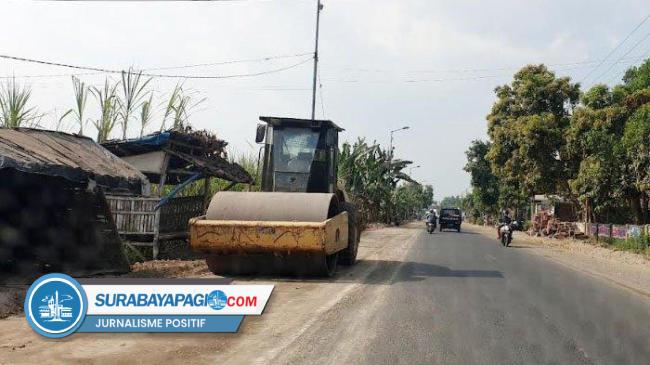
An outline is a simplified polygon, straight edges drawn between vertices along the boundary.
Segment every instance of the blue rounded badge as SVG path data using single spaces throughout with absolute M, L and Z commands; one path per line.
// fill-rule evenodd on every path
M 210 307 L 215 310 L 220 310 L 224 308 L 226 306 L 227 302 L 227 297 L 225 293 L 223 291 L 219 290 L 214 290 L 208 295 L 207 302 Z
M 87 308 L 87 301 L 85 293 L 81 285 L 73 278 L 64 274 L 47 274 L 36 280 L 27 291 L 24 307 L 26 318 L 33 330 L 46 337 L 53 338 L 61 338 L 73 333 L 83 322 Z

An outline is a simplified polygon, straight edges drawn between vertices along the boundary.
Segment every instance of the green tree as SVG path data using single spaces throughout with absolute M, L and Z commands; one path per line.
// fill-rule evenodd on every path
M 626 194 L 626 185 L 623 180 L 623 171 L 621 167 L 625 165 L 624 157 L 621 153 L 620 141 L 626 118 L 626 109 L 616 105 L 606 106 L 600 104 L 588 103 L 593 107 L 583 106 L 576 108 L 569 127 L 565 133 L 565 147 L 563 151 L 563 159 L 566 163 L 567 169 L 567 176 L 572 194 L 581 204 L 583 213 L 588 221 L 594 221 L 603 216 L 609 217 L 616 215 L 615 211 L 620 210 L 622 196 Z M 621 216 L 622 221 L 627 219 Z
M 646 59 L 639 67 L 634 66 L 628 69 L 625 74 L 623 78 L 623 82 L 624 86 L 628 91 L 632 92 L 649 88 L 650 86 L 650 59 Z
M 492 143 L 478 140 L 474 140 L 466 152 L 467 160 L 464 170 L 470 174 L 471 178 L 472 193 L 468 197 L 471 201 L 471 206 L 474 212 L 480 215 L 485 214 L 496 213 L 498 209 L 499 195 L 499 180 L 493 173 L 489 162 L 486 157 Z
M 648 195 L 650 192 L 650 103 L 647 103 L 638 109 L 630 118 L 626 124 L 624 134 L 622 141 L 625 153 L 630 162 L 627 170 L 632 178 L 632 182 L 638 193 L 636 197 L 632 195 L 632 206 L 636 214 L 638 223 L 647 222 L 650 217 L 650 213 L 648 204 L 649 200 Z
M 582 95 L 581 99 L 581 103 L 586 107 L 594 109 L 601 109 L 612 105 L 614 101 L 613 95 L 610 91 L 608 86 L 604 84 L 596 84 L 589 90 Z
M 423 186 L 414 182 L 408 182 L 397 187 L 395 191 L 395 214 L 399 217 L 406 219 L 412 218 L 417 212 L 430 206 L 433 200 L 433 190 L 431 186 Z
M 448 196 L 444 197 L 440 203 L 441 208 L 453 208 L 451 207 L 460 208 L 462 205 L 462 197 L 459 195 L 455 196 L 451 195 L 453 196 Z
M 487 157 L 491 164 L 493 173 L 499 178 L 502 187 L 500 197 L 504 206 L 515 206 L 525 204 L 527 197 L 536 194 L 569 193 L 569 187 L 566 179 L 565 166 L 560 153 L 564 144 L 564 131 L 568 127 L 571 113 L 580 97 L 579 84 L 571 83 L 568 77 L 558 78 L 543 65 L 528 65 L 516 73 L 511 84 L 495 88 L 497 98 L 488 117 L 488 133 L 492 141 Z

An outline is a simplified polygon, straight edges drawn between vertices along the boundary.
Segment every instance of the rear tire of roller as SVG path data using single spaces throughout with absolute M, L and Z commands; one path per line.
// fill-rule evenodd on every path
M 341 264 L 349 266 L 355 264 L 358 252 L 360 237 L 357 218 L 358 216 L 356 207 L 352 204 L 348 202 L 342 202 L 340 205 L 342 213 L 344 211 L 348 213 L 348 244 L 347 248 L 341 251 Z
M 336 273 L 336 270 L 338 262 L 339 257 L 339 253 L 338 252 L 331 255 L 326 256 L 325 259 L 325 268 L 324 273 L 323 271 L 324 276 L 331 277 Z

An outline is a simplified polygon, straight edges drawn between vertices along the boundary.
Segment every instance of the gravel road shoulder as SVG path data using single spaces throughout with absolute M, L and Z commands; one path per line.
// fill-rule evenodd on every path
M 74 364 L 79 363 L 112 364 L 157 363 L 173 364 L 230 362 L 235 363 L 257 363 L 282 362 L 281 358 L 287 355 L 287 349 L 300 342 L 301 333 L 310 333 L 326 323 L 322 318 L 329 318 L 345 308 L 349 298 L 358 297 L 360 292 L 370 288 L 374 294 L 379 294 L 385 281 L 376 277 L 378 273 L 385 275 L 397 269 L 412 240 L 422 228 L 417 224 L 412 227 L 373 227 L 362 234 L 359 252 L 359 261 L 354 267 L 341 267 L 334 278 L 325 279 L 259 278 L 235 278 L 234 283 L 274 284 L 275 288 L 263 315 L 246 317 L 237 334 L 200 333 L 192 334 L 164 334 L 130 333 L 117 335 L 108 333 L 88 334 L 75 334 L 62 339 L 46 339 L 34 333 L 27 324 L 23 315 L 13 315 L 0 321 L 0 364 L 29 364 L 43 362 Z M 196 278 L 213 277 L 203 260 L 187 261 L 172 260 L 147 262 L 134 266 L 130 277 L 175 277 Z

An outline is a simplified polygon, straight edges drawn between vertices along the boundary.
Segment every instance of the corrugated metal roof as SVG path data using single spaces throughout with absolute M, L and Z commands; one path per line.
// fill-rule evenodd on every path
M 15 169 L 23 172 L 62 177 L 75 182 L 85 182 L 92 179 L 99 185 L 114 191 L 126 190 L 136 194 L 142 194 L 142 186 L 147 180 L 142 173 L 95 142 L 91 138 L 61 132 L 24 128 L 16 128 L 12 129 L 0 128 L 0 169 Z

